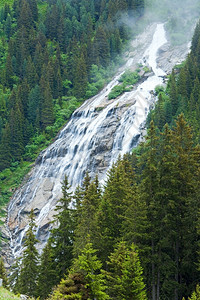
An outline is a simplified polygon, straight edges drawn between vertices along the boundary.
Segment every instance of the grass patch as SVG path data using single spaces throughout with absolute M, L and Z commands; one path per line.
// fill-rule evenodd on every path
M 109 100 L 117 98 L 119 96 L 125 92 L 127 92 L 131 91 L 134 85 L 135 84 L 139 81 L 140 77 L 138 73 L 139 73 L 140 69 L 136 70 L 137 71 L 132 72 L 129 70 L 125 71 L 121 77 L 120 76 L 119 82 L 122 82 L 122 84 L 114 86 L 108 96 L 108 98 Z

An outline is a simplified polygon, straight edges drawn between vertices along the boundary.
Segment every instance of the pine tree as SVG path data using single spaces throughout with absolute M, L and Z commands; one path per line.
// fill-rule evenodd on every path
M 95 299 L 103 300 L 104 299 L 108 299 L 108 295 L 104 292 L 106 288 L 104 276 L 100 271 L 102 266 L 102 264 L 98 259 L 96 255 L 96 250 L 93 249 L 92 243 L 88 242 L 85 247 L 82 251 L 81 255 L 76 259 L 73 265 L 73 271 L 82 273 L 84 276 L 86 282 L 86 286 L 88 290 L 89 294 L 88 298 Z
M 37 296 L 39 296 L 41 300 L 42 299 L 46 299 L 52 290 L 53 286 L 57 285 L 58 279 L 56 267 L 56 262 L 54 259 L 53 250 L 51 244 L 51 240 L 49 239 L 46 245 L 43 250 L 41 257 L 41 262 L 39 266 L 39 271 L 37 289 Z
M 12 159 L 11 150 L 11 135 L 9 123 L 8 125 L 7 123 L 4 130 L 3 128 L 2 135 L 0 146 L 0 171 L 1 171 L 6 168 L 9 167 L 10 163 Z
M 147 244 L 151 249 L 151 255 L 148 259 L 146 263 L 145 269 L 147 269 L 148 287 L 152 294 L 152 300 L 156 300 L 156 280 L 157 274 L 156 274 L 157 250 L 156 252 L 157 247 L 158 237 L 157 230 L 159 229 L 158 224 L 159 220 L 159 216 L 157 213 L 159 208 L 156 203 L 157 197 L 157 193 L 159 189 L 158 180 L 158 139 L 153 121 L 151 121 L 146 143 L 144 146 L 143 154 L 141 155 L 140 162 L 140 166 L 142 171 L 141 178 L 141 184 L 139 185 L 140 195 L 141 199 L 146 203 L 148 224 L 148 239 Z
M 11 57 L 9 54 L 6 59 L 6 63 L 5 70 L 6 68 L 5 77 L 5 81 L 6 85 L 10 88 L 12 88 L 14 82 L 13 79 L 13 74 L 14 76 L 13 70 Z
M 28 30 L 29 30 L 33 27 L 34 23 L 33 16 L 31 11 L 30 6 L 27 0 L 22 0 L 22 4 L 21 5 L 19 17 L 17 22 L 18 26 L 18 28 L 21 28 L 23 26 Z
M 56 211 L 58 212 L 54 217 L 54 222 L 58 226 L 52 230 L 50 240 L 52 247 L 52 253 L 53 257 L 56 262 L 56 266 L 55 266 L 57 274 L 58 282 L 64 275 L 66 273 L 72 262 L 72 254 L 74 235 L 74 226 L 73 213 L 73 209 L 71 208 L 72 196 L 71 192 L 69 192 L 70 186 L 66 175 L 62 184 L 62 189 L 63 197 L 59 201 L 56 207 Z
M 10 132 L 10 138 L 11 154 L 13 158 L 20 161 L 23 153 L 24 151 L 24 144 L 23 131 L 23 127 L 24 123 L 23 122 L 24 120 L 23 115 L 20 109 L 20 102 L 19 104 L 17 103 L 14 109 L 11 110 L 9 122 Z
M 170 96 L 172 108 L 172 114 L 175 115 L 178 108 L 178 100 L 177 87 L 176 85 L 175 74 L 173 70 L 172 73 L 170 77 Z
M 37 112 L 37 111 L 41 106 L 41 94 L 40 89 L 38 85 L 36 85 L 30 92 L 28 98 L 28 119 L 31 124 L 33 124 L 33 126 L 36 126 Z
M 96 63 L 96 64 L 101 63 L 99 64 L 105 67 L 109 61 L 110 55 L 110 51 L 108 41 L 106 35 L 106 33 L 102 26 L 99 26 L 97 29 L 94 42 L 95 47 Z
M 90 235 L 91 239 L 95 245 L 95 240 L 98 239 L 97 236 L 97 224 L 96 215 L 99 205 L 101 197 L 101 192 L 99 186 L 98 177 L 87 186 L 87 179 L 89 179 L 88 174 L 87 174 L 84 181 L 85 189 L 82 190 L 82 194 L 80 200 L 79 198 L 80 203 L 77 211 L 76 214 L 77 214 L 76 227 L 74 234 L 75 234 L 74 241 L 74 247 L 73 251 L 75 256 L 79 255 L 80 253 L 84 248 L 86 244 L 86 241 L 85 236 Z
M 107 284 L 109 288 L 108 291 L 110 299 L 122 300 L 120 299 L 133 300 L 143 300 L 147 299 L 144 281 L 143 276 L 143 272 L 142 268 L 140 264 L 138 253 L 134 244 L 133 243 L 129 249 L 125 242 L 120 242 L 116 247 L 113 253 L 109 256 L 108 267 L 109 271 L 106 272 Z
M 191 288 L 190 284 L 199 276 L 197 271 L 196 262 L 198 259 L 196 255 L 198 247 L 197 241 L 198 239 L 197 230 L 196 226 L 198 218 L 199 203 L 196 195 L 197 189 L 197 183 L 199 179 L 199 172 L 197 163 L 200 151 L 199 147 L 194 147 L 191 129 L 184 119 L 183 113 L 178 118 L 173 131 L 173 141 L 174 151 L 176 155 L 175 164 L 177 170 L 176 183 L 177 190 L 173 191 L 176 192 L 175 212 L 173 213 L 175 233 L 174 231 L 174 254 L 176 266 L 175 278 L 179 289 L 175 289 L 175 299 L 178 299 L 179 293 L 181 297 L 185 292 L 182 282 L 188 282 L 187 286 L 189 291 Z M 179 281 L 181 277 L 182 281 Z
M 102 264 L 98 259 L 95 253 L 97 252 L 92 248 L 92 243 L 88 242 L 82 252 L 79 256 L 74 262 L 73 266 L 70 270 L 68 275 L 66 279 L 62 279 L 60 283 L 50 299 L 54 300 L 69 299 L 89 299 L 93 300 L 97 299 L 100 300 L 109 299 L 108 295 L 104 292 L 106 288 L 104 276 L 101 271 Z
M 53 125 L 54 119 L 53 101 L 53 100 L 49 83 L 47 81 L 47 84 L 43 87 L 40 83 L 40 88 L 43 92 L 42 96 L 41 111 L 41 119 L 42 129 L 44 129 L 48 126 Z
M 35 296 L 37 291 L 38 266 L 38 254 L 37 250 L 35 246 L 37 242 L 37 240 L 34 234 L 34 229 L 35 225 L 34 220 L 34 215 L 33 210 L 32 210 L 29 217 L 29 228 L 26 235 L 26 239 L 24 244 L 25 248 L 24 252 L 23 253 L 21 271 L 19 277 L 19 292 L 25 294 L 29 296 Z
M 81 53 L 80 57 L 77 57 L 76 60 L 75 68 L 74 73 L 74 78 L 73 82 L 74 86 L 74 93 L 77 98 L 83 98 L 85 95 L 87 84 L 88 79 L 87 72 L 87 68 L 85 58 L 83 53 Z
M 131 175 L 129 177 L 123 161 L 120 157 L 117 162 L 112 167 L 108 173 L 108 178 L 106 183 L 105 188 L 99 208 L 97 214 L 98 234 L 99 236 L 98 241 L 99 245 L 97 247 L 99 250 L 99 256 L 104 263 L 107 258 L 113 250 L 116 243 L 120 240 L 122 232 L 122 226 L 128 201 L 130 193 L 130 187 L 132 183 Z

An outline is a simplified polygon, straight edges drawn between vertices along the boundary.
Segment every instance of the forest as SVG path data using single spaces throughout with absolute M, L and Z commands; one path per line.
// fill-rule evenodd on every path
M 0 112 L 0 188 L 1 192 L 0 199 L 1 215 L 5 214 L 3 208 L 22 179 L 28 171 L 39 153 L 51 142 L 62 127 L 69 119 L 74 110 L 82 104 L 84 100 L 96 94 L 113 75 L 122 61 L 120 54 L 126 45 L 131 36 L 130 29 L 123 21 L 118 22 L 123 14 L 138 19 L 143 14 L 144 6 L 144 0 L 93 1 L 67 1 L 61 0 L 55 1 L 18 0 L 1 2 L 0 7 Z
M 35 218 L 33 210 L 29 218 L 29 227 L 24 244 L 25 250 L 22 257 L 15 260 L 8 279 L 2 258 L 0 262 L 0 276 L 3 280 L 3 286 L 17 294 L 25 294 L 35 299 L 62 299 L 169 300 L 200 300 L 200 198 L 200 71 L 200 21 L 196 27 L 192 40 L 191 51 L 186 60 L 181 65 L 175 66 L 169 78 L 166 88 L 157 87 L 156 92 L 159 99 L 147 119 L 148 132 L 145 140 L 129 154 L 119 158 L 109 171 L 104 187 L 100 185 L 98 177 L 92 178 L 86 173 L 83 183 L 72 193 L 66 176 L 62 183 L 62 197 L 57 205 L 50 237 L 40 256 L 37 250 L 37 240 L 35 236 Z M 121 15 L 128 15 L 136 20 L 142 17 L 145 7 L 144 1 L 140 0 L 81 0 L 50 0 L 46 1 L 24 0 L 6 2 L 0 9 L 0 165 L 1 191 L 0 206 L 4 205 L 40 151 L 47 146 L 70 117 L 75 108 L 81 105 L 85 99 L 94 95 L 101 89 L 112 74 L 114 67 L 120 63 L 120 54 L 133 33 L 123 21 L 117 23 Z M 12 176 L 9 189 L 5 187 Z M 18 177 L 14 177 L 15 172 L 19 173 Z

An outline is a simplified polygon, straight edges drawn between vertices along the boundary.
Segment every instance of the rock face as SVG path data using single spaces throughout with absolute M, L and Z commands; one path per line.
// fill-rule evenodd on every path
M 9 235 L 11 248 L 11 256 L 19 256 L 23 248 L 24 237 L 28 228 L 28 215 L 33 208 L 36 216 L 37 236 L 40 242 L 38 246 L 39 250 L 42 249 L 49 235 L 50 225 L 54 212 L 55 206 L 61 196 L 61 182 L 66 174 L 73 189 L 81 182 L 84 176 L 87 169 L 93 178 L 97 172 L 101 181 L 105 180 L 106 172 L 119 155 L 125 153 L 135 146 L 145 133 L 145 122 L 148 111 L 155 101 L 155 97 L 152 92 L 156 85 L 163 83 L 164 72 L 158 68 L 156 62 L 158 49 L 161 49 L 159 53 L 159 64 L 162 67 L 168 59 L 168 53 L 174 53 L 170 46 L 164 47 L 166 41 L 164 28 L 162 24 L 157 25 L 155 24 L 150 26 L 145 32 L 132 42 L 132 51 L 128 56 L 127 62 L 125 65 L 107 86 L 96 96 L 88 100 L 79 108 L 75 111 L 67 125 L 60 133 L 55 142 L 39 155 L 34 167 L 27 178 L 22 187 L 17 190 L 8 207 L 8 214 L 7 227 L 9 231 Z M 131 91 L 125 93 L 114 100 L 108 100 L 108 95 L 111 90 L 118 82 L 118 80 L 126 69 L 136 69 L 138 61 L 152 68 L 152 73 L 148 75 L 146 79 L 141 82 Z

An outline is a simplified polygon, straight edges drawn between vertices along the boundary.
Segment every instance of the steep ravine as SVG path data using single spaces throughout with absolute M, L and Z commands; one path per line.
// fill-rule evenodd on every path
M 39 250 L 42 249 L 49 235 L 49 223 L 52 219 L 54 208 L 61 195 L 61 181 L 66 173 L 68 177 L 73 190 L 82 180 L 87 169 L 92 177 L 98 173 L 100 180 L 104 180 L 108 169 L 117 158 L 119 154 L 124 154 L 137 144 L 143 133 L 146 117 L 150 108 L 155 100 L 152 91 L 158 84 L 162 84 L 167 71 L 170 72 L 174 64 L 182 61 L 185 57 L 188 51 L 187 45 L 181 47 L 180 53 L 177 49 L 171 47 L 167 42 L 164 28 L 164 24 L 153 24 L 132 42 L 132 50 L 127 54 L 127 62 L 113 79 L 99 94 L 92 98 L 87 100 L 82 106 L 75 111 L 70 120 L 53 144 L 40 154 L 26 181 L 16 192 L 9 204 L 8 211 L 7 225 L 10 239 L 10 247 L 12 256 L 19 256 L 23 248 L 23 239 L 27 229 L 28 215 L 32 207 L 36 215 L 37 233 L 37 237 L 40 241 Z M 151 67 L 152 71 L 143 82 L 139 84 L 131 91 L 125 93 L 114 100 L 108 100 L 108 95 L 112 88 L 117 84 L 120 77 L 126 69 L 135 69 L 138 62 Z

